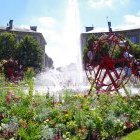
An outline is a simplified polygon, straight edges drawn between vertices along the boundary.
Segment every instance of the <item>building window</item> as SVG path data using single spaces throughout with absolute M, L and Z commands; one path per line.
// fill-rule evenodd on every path
M 133 43 L 137 43 L 137 36 L 131 36 L 130 39 Z

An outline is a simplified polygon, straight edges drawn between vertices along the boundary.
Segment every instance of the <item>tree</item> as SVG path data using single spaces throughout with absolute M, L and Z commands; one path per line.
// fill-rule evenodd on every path
M 22 41 L 21 39 L 17 52 L 17 58 L 21 64 L 22 64 L 24 68 L 31 67 L 33 67 L 37 72 L 41 70 L 42 69 L 43 57 L 43 48 L 41 48 L 41 47 L 35 39 L 31 36 L 28 36 L 28 35 L 24 37 Z
M 133 52 L 136 59 L 140 59 L 140 44 L 132 44 Z
M 4 32 L 0 34 L 0 60 L 4 59 L 7 60 L 11 58 L 13 58 L 14 60 L 15 56 L 17 47 L 16 39 L 16 35 L 12 33 Z

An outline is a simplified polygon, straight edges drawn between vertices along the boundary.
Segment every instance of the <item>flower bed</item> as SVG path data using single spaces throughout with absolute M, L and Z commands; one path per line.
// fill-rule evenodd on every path
M 0 138 L 7 139 L 13 138 L 14 139 L 33 140 L 37 140 L 41 139 L 46 140 L 67 140 L 65 139 L 74 140 L 86 140 L 115 139 L 116 137 L 120 137 L 130 132 L 135 129 L 138 129 L 140 125 L 140 96 L 136 95 L 132 97 L 123 97 L 118 94 L 108 95 L 110 94 L 102 94 L 98 96 L 94 93 L 89 96 L 74 93 L 70 91 L 65 91 L 64 95 L 57 101 L 46 93 L 46 95 L 42 96 L 38 94 L 33 95 L 33 85 L 32 81 L 28 81 L 27 83 L 29 87 L 29 93 L 25 94 L 23 90 L 21 85 L 9 84 L 1 85 L 0 88 Z

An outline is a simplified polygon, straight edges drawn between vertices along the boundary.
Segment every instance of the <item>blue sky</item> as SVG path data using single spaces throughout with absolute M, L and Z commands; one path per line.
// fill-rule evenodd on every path
M 64 35 L 64 31 L 70 32 L 68 29 L 75 29 L 70 27 L 74 24 L 69 17 L 72 12 L 73 8 L 72 7 L 76 7 L 79 13 L 78 20 L 79 18 L 78 26 L 80 26 L 79 33 L 85 31 L 85 26 L 94 26 L 96 30 L 102 30 L 107 29 L 107 17 L 112 23 L 112 29 L 122 28 L 120 29 L 129 28 L 140 28 L 140 0 L 0 0 L 0 26 L 4 26 L 8 23 L 9 19 L 14 19 L 14 26 L 25 28 L 29 28 L 30 25 L 38 25 L 38 32 L 42 32 L 48 44 L 46 47 L 46 51 L 49 56 L 53 58 L 55 66 L 64 65 L 68 64 L 71 62 L 75 61 L 76 53 L 76 49 L 71 47 L 73 44 L 70 43 L 73 40 L 68 40 L 65 38 L 71 38 L 69 35 L 68 37 L 66 32 Z M 68 41 L 70 46 L 69 49 L 62 43 Z M 75 3 L 77 5 L 71 6 L 71 2 Z M 67 25 L 67 31 L 65 29 Z

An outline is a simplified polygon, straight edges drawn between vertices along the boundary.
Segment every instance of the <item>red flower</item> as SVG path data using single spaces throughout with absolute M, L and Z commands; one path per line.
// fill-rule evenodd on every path
M 4 119 L 4 117 L 5 117 L 3 113 L 0 113 L 0 120 Z
M 126 122 L 125 125 L 127 128 L 133 128 L 133 123 L 131 122 Z

